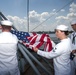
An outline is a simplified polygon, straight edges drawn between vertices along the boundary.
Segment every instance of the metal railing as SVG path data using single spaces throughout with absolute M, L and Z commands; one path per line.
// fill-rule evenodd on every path
M 47 75 L 52 75 L 41 63 L 32 53 L 28 50 L 27 49 L 23 44 L 19 42 L 18 45 L 19 50 L 22 54 L 24 58 L 24 60 L 28 60 L 27 61 L 30 65 L 34 71 L 36 75 L 41 75 L 41 74 L 35 65 L 32 60 L 34 60 L 40 67 L 45 73 Z M 9 20 L 3 15 L 0 11 L 0 16 L 1 20 Z M 17 30 L 13 25 L 13 29 L 17 31 Z M 51 64 L 50 67 L 52 68 Z M 49 62 L 47 61 L 46 61 L 47 63 Z M 43 59 L 43 58 L 42 57 L 42 59 Z

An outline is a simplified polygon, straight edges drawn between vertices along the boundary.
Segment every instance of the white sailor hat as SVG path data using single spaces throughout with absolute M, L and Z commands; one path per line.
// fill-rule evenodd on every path
M 71 21 L 71 25 L 75 25 L 76 23 L 76 19 L 75 19 Z
M 14 24 L 8 20 L 4 20 L 0 22 L 1 25 L 10 26 L 12 26 Z
M 56 30 L 67 31 L 68 31 L 68 26 L 64 25 L 58 25 L 56 28 Z

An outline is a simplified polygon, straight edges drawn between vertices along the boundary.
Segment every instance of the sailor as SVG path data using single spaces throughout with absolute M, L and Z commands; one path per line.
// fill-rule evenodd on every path
M 76 72 L 76 19 L 75 19 L 71 21 L 71 26 L 74 31 L 72 32 L 72 34 L 71 34 L 71 41 L 72 41 L 72 57 L 71 58 L 72 58 L 71 65 L 72 66 L 72 70 L 71 71 L 73 71 L 71 72 L 72 74 L 71 75 L 76 75 L 75 72 Z M 73 58 L 72 58 L 73 57 Z
M 16 56 L 17 50 L 17 45 L 18 41 L 17 37 L 13 34 L 10 33 L 11 28 L 13 24 L 11 24 L 13 23 L 7 20 L 3 20 L 5 21 L 1 21 L 0 23 L 2 27 L 2 32 L 0 34 L 0 75 L 20 75 L 19 69 L 18 67 L 17 54 Z
M 37 52 L 38 55 L 45 57 L 49 59 L 52 59 L 53 57 L 54 63 L 55 75 L 70 75 L 71 69 L 70 61 L 69 57 L 70 59 L 71 45 L 71 41 L 69 37 L 68 36 L 68 26 L 64 25 L 58 25 L 55 30 L 55 31 L 57 38 L 61 39 L 60 40 L 60 43 L 57 44 L 52 50 L 53 51 L 48 52 L 42 51 L 36 48 L 34 48 L 34 51 Z

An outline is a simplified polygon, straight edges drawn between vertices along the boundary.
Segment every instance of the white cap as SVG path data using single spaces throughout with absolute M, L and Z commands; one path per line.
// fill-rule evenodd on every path
M 68 31 L 68 26 L 64 25 L 58 25 L 56 28 L 57 30 Z
M 12 26 L 14 24 L 8 20 L 3 20 L 5 21 L 1 21 L 0 24 L 3 25 L 8 26 Z
M 76 24 L 76 19 L 75 19 L 71 21 L 71 25 L 72 25 Z

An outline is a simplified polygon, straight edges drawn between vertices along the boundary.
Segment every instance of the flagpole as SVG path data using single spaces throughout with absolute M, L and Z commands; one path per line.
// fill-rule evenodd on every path
M 27 0 L 27 27 L 29 33 L 29 0 Z

